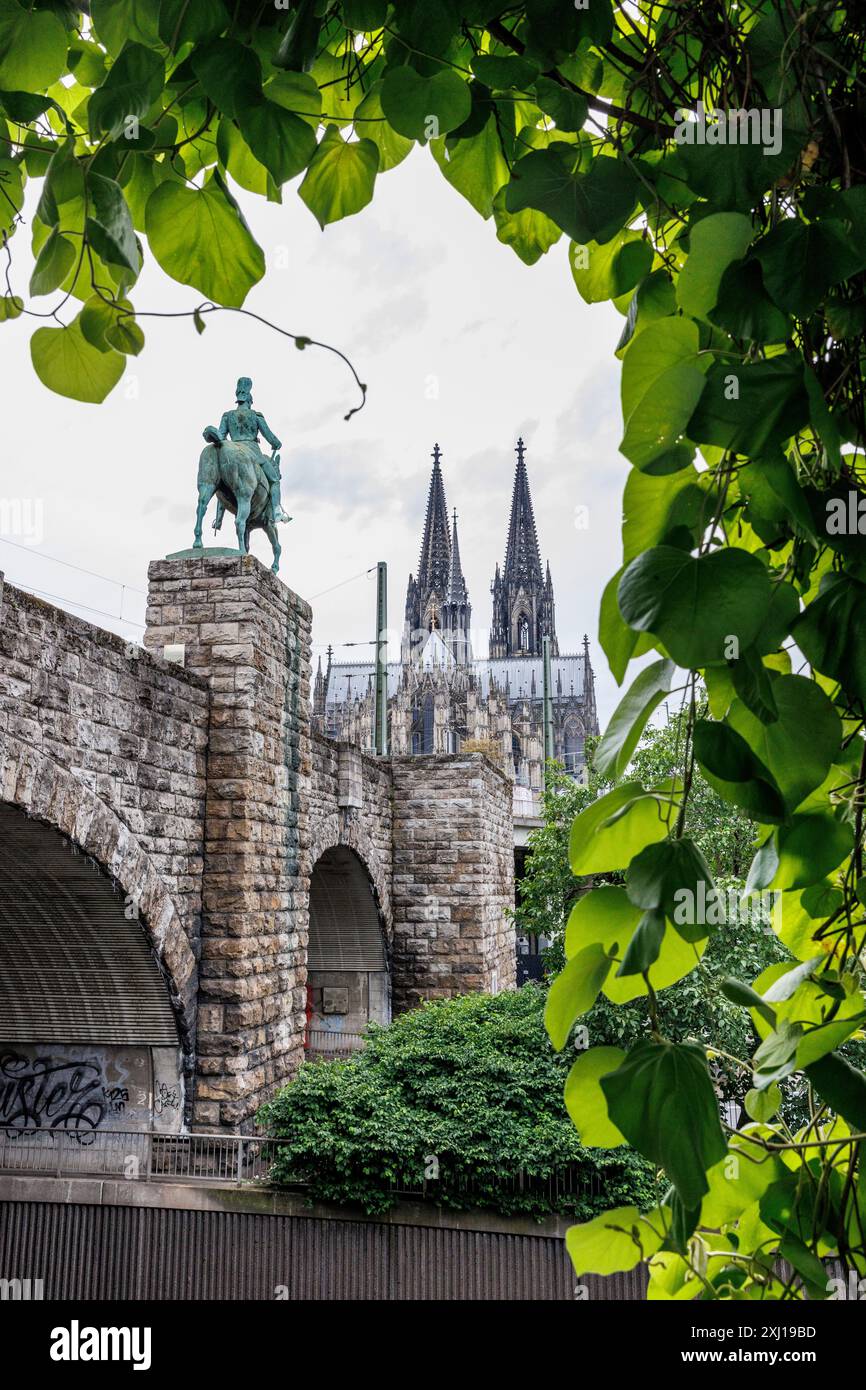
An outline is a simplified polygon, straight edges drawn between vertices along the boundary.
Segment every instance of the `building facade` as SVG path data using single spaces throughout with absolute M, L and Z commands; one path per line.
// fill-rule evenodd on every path
M 449 521 L 439 445 L 435 446 L 417 574 L 410 574 L 407 587 L 400 660 L 387 666 L 389 746 L 394 755 L 455 753 L 468 749 L 487 752 L 515 782 L 515 805 L 541 791 L 544 762 L 542 638 L 550 637 L 554 755 L 576 779 L 585 775 L 584 739 L 598 732 L 593 673 L 586 636 L 579 652 L 560 653 L 556 631 L 554 589 L 549 564 L 543 569 L 527 469 L 525 444 L 519 440 L 503 568 L 497 562 L 491 587 L 492 611 L 487 654 L 475 654 L 472 641 L 472 608 L 461 561 L 456 511 Z M 314 717 L 321 732 L 364 748 L 372 746 L 374 713 L 373 662 L 334 662 L 330 648 L 324 671 L 320 660 L 314 686 Z

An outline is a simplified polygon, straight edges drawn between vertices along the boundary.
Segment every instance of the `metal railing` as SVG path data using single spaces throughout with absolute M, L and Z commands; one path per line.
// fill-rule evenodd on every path
M 0 1174 L 21 1174 L 66 1177 L 110 1178 L 131 1181 L 166 1181 L 240 1184 L 268 1180 L 280 1148 L 291 1141 L 258 1136 L 211 1134 L 170 1134 L 146 1131 L 59 1129 L 47 1130 L 0 1129 Z M 504 1195 L 540 1195 L 552 1202 L 565 1197 L 588 1197 L 599 1192 L 599 1175 L 571 1163 L 544 1178 L 526 1174 L 522 1169 L 501 1173 L 491 1180 L 468 1176 L 447 1184 L 449 1195 L 465 1196 L 470 1206 L 472 1197 L 495 1190 Z M 420 1172 L 404 1174 L 391 1183 L 390 1190 L 395 1197 L 436 1201 L 441 1185 L 438 1180 L 424 1180 Z M 304 1172 L 296 1177 L 281 1174 L 279 1186 L 303 1191 L 311 1185 Z
M 158 1180 L 186 1181 L 191 1179 L 235 1184 L 267 1177 L 273 1158 L 274 1142 L 263 1137 L 203 1134 L 174 1134 L 112 1130 L 58 1129 L 46 1130 L 0 1130 L 0 1173 L 11 1173 L 118 1178 L 143 1181 Z
M 322 1029 L 309 1029 L 305 1050 L 307 1057 L 347 1057 L 363 1049 L 365 1042 L 364 1033 L 339 1032 Z

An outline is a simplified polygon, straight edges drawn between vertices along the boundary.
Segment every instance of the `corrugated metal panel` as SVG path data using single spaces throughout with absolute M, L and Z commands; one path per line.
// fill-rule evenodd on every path
M 15 808 L 0 802 L 0 1042 L 87 1043 L 178 1046 L 178 1032 L 168 990 L 151 953 L 141 922 L 125 918 L 123 901 L 105 874 L 53 829 L 27 817 Z
M 355 970 L 380 971 L 387 968 L 383 934 L 371 884 L 364 868 L 352 851 L 344 847 L 336 847 L 326 851 L 316 863 L 311 877 L 308 970 Z
M 294 1300 L 454 1300 L 564 1301 L 576 1298 L 576 1280 L 562 1240 L 556 1238 L 364 1221 L 224 1212 L 5 1201 L 0 1209 L 0 1266 L 6 1278 L 43 1278 L 45 1299 L 272 1300 L 278 1296 Z M 646 1271 L 641 1268 L 605 1279 L 590 1275 L 581 1280 L 590 1299 L 636 1300 L 644 1297 Z

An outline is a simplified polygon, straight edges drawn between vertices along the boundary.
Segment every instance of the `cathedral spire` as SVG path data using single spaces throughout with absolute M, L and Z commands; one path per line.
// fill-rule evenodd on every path
M 527 447 L 520 437 L 515 450 L 517 457 L 504 567 L 500 576 L 498 568 L 493 583 L 493 612 L 490 633 L 490 656 L 496 658 L 524 655 L 541 656 L 543 636 L 551 637 L 551 656 L 559 655 L 555 629 L 555 606 L 552 580 L 548 564 L 546 575 L 542 568 L 525 456 Z
M 451 562 L 449 579 L 448 600 L 451 605 L 468 603 L 468 592 L 462 568 L 459 547 L 457 525 L 457 512 L 455 507 L 453 514 L 451 548 Z
M 521 582 L 525 585 L 544 585 L 533 508 L 525 460 L 525 443 L 520 437 L 516 447 L 517 459 L 503 578 L 505 583 Z
M 453 515 L 451 542 L 451 555 L 447 599 L 442 610 L 442 625 L 453 654 L 458 665 L 467 665 L 472 657 L 470 638 L 471 610 L 467 587 L 461 564 L 457 526 L 457 513 L 455 508 Z
M 441 452 L 437 442 L 432 455 L 434 461 L 429 490 L 417 579 L 422 610 L 427 608 L 431 594 L 436 593 L 439 608 L 447 595 L 451 564 L 451 547 L 443 480 L 440 466 Z

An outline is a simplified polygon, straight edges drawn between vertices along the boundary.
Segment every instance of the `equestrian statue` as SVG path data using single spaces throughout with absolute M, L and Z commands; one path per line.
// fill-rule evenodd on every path
M 212 529 L 220 530 L 226 509 L 234 514 L 239 553 L 248 554 L 250 533 L 257 528 L 264 529 L 273 549 L 273 571 L 278 572 L 281 551 L 276 524 L 291 521 L 281 506 L 280 440 L 270 429 L 263 415 L 252 408 L 252 380 L 241 376 L 236 385 L 236 408 L 223 414 L 218 428 L 208 425 L 202 433 L 207 445 L 200 455 L 198 477 L 198 502 L 193 549 L 203 549 L 201 525 L 212 497 L 217 496 L 217 514 Z M 273 450 L 270 458 L 263 453 L 258 441 L 261 434 Z

